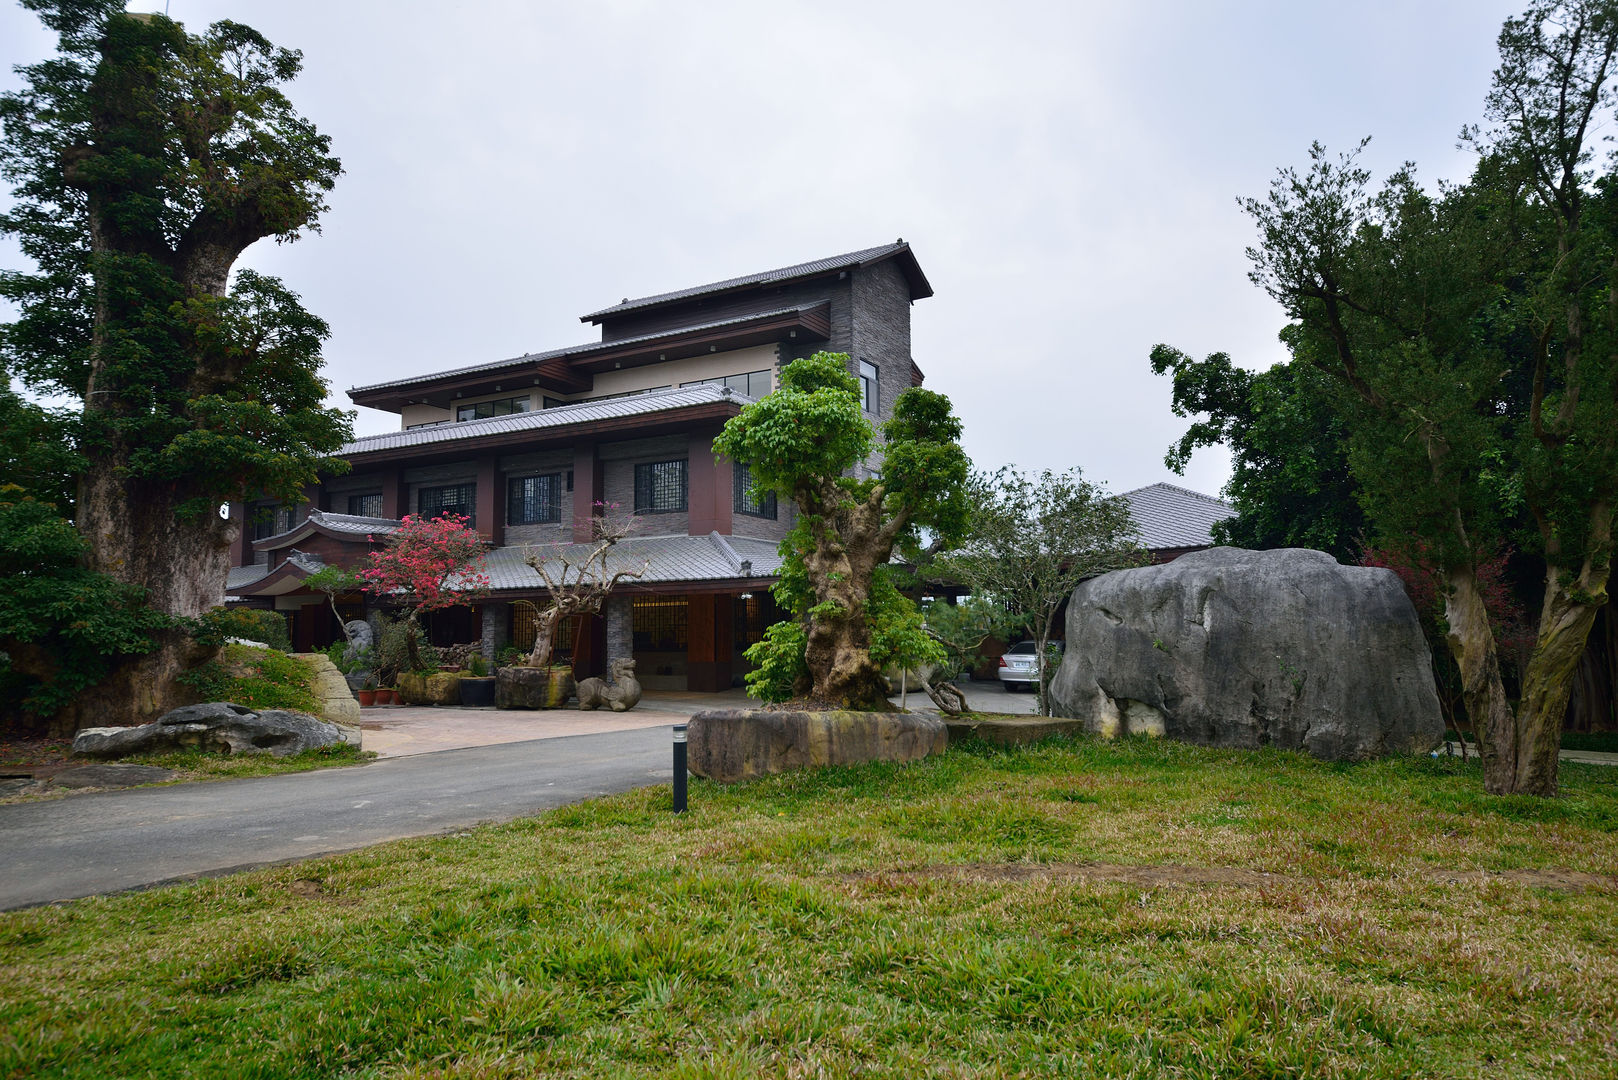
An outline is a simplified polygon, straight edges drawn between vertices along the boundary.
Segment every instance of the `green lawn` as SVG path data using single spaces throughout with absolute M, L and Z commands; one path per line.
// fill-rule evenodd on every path
M 690 815 L 672 817 L 667 786 L 552 812 L 528 821 L 161 890 L 0 915 L 0 1075 L 266 1077 L 783 1076 L 1610 1077 L 1618 1068 L 1618 768 L 1564 766 L 1564 799 L 1486 798 L 1475 764 L 1426 759 L 1336 767 L 1281 753 L 1224 752 L 1131 740 L 1057 742 L 1014 753 L 968 745 L 926 764 L 799 774 L 727 789 L 694 782 Z

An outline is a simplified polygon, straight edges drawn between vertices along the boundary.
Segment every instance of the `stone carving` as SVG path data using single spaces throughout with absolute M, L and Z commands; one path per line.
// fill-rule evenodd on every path
M 1083 583 L 1072 593 L 1067 616 L 1067 649 L 1051 688 L 1054 710 L 1102 734 L 1155 734 L 1210 746 L 1295 748 L 1332 761 L 1431 750 L 1442 739 L 1443 727 L 1428 651 L 1413 608 L 1396 576 L 1390 570 L 1340 565 L 1326 553 L 1300 549 L 1265 551 L 1216 548 L 1186 555 L 1170 563 L 1108 573 Z
M 72 746 L 74 755 L 104 759 L 193 748 L 227 755 L 261 753 L 286 756 L 348 741 L 350 736 L 337 726 L 299 712 L 280 710 L 257 711 L 229 703 L 218 702 L 180 707 L 165 714 L 155 722 L 133 727 L 90 728 L 79 731 Z
M 343 625 L 348 640 L 343 654 L 345 662 L 351 663 L 363 657 L 369 657 L 373 652 L 375 643 L 374 632 L 370 624 L 363 620 L 350 620 Z
M 883 761 L 907 762 L 945 751 L 948 731 L 943 720 L 923 714 L 826 711 L 711 710 L 695 714 L 688 727 L 688 767 L 693 774 L 721 782 L 743 780 L 801 768 Z
M 593 710 L 605 704 L 615 712 L 624 712 L 634 707 L 641 698 L 642 688 L 634 676 L 635 660 L 628 658 L 618 658 L 611 661 L 612 684 L 594 676 L 577 682 L 579 710 Z

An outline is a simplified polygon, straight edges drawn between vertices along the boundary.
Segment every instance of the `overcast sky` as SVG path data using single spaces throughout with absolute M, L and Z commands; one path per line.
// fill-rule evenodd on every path
M 1252 230 L 1235 199 L 1263 193 L 1278 166 L 1302 162 L 1312 139 L 1341 150 L 1370 134 L 1367 160 L 1379 173 L 1414 159 L 1427 179 L 1465 176 L 1469 158 L 1454 146 L 1461 125 L 1480 119 L 1501 22 L 1522 0 L 1362 0 L 1354 4 L 1172 0 L 1100 4 L 749 0 L 416 3 L 411 0 L 170 0 L 168 14 L 197 30 L 222 17 L 247 23 L 306 57 L 290 97 L 332 139 L 345 168 L 320 233 L 289 247 L 260 242 L 243 263 L 280 276 L 333 328 L 325 356 L 335 402 L 349 408 L 345 388 L 596 339 L 577 316 L 617 301 L 903 239 L 911 243 L 937 294 L 913 307 L 913 353 L 931 388 L 952 397 L 977 466 L 1076 467 L 1116 492 L 1166 479 L 1213 494 L 1229 475 L 1225 455 L 1204 450 L 1178 481 L 1161 460 L 1188 422 L 1171 415 L 1169 382 L 1149 374 L 1148 351 L 1158 341 L 1258 368 L 1281 360 L 1279 309 L 1245 278 Z M 9 66 L 46 57 L 55 44 L 26 10 L 0 7 L 0 58 Z M 396 415 L 359 409 L 361 434 L 397 428 Z M 136 0 L 131 10 L 164 10 L 162 0 Z

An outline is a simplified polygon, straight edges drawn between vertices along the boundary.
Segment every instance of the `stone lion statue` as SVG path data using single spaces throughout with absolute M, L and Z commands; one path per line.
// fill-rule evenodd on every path
M 641 698 L 642 688 L 634 676 L 635 660 L 627 658 L 618 658 L 609 662 L 614 683 L 609 685 L 605 680 L 595 677 L 587 678 L 576 684 L 580 710 L 593 710 L 605 704 L 614 712 L 627 711 L 635 706 Z
M 368 655 L 374 647 L 374 630 L 368 622 L 356 619 L 346 622 L 344 626 L 348 641 L 344 651 L 344 659 L 351 662 Z

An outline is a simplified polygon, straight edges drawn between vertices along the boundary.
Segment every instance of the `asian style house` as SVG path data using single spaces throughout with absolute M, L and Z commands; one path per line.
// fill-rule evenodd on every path
M 580 676 L 604 674 L 608 657 L 633 656 L 643 686 L 715 692 L 732 686 L 746 669 L 742 653 L 779 615 L 768 592 L 779 567 L 778 543 L 793 523 L 794 507 L 751 492 L 746 467 L 715 458 L 711 442 L 729 418 L 776 387 L 784 365 L 820 350 L 847 353 L 871 421 L 886 420 L 900 392 L 924 378 L 911 356 L 910 307 L 933 292 L 909 244 L 899 242 L 676 291 L 622 301 L 580 317 L 599 328 L 599 341 L 351 388 L 354 403 L 399 414 L 399 431 L 356 439 L 338 452 L 353 468 L 310 487 L 301 506 L 251 503 L 231 507 L 246 522 L 227 585 L 231 603 L 273 608 L 288 614 L 295 646 L 307 650 L 337 640 L 341 630 L 324 598 L 302 585 L 323 564 L 356 565 L 408 515 L 464 514 L 487 541 L 492 595 L 475 606 L 434 614 L 428 630 L 435 645 L 479 641 L 486 656 L 531 645 L 543 580 L 523 559 L 528 550 L 582 557 L 604 505 L 635 517 L 636 533 L 613 550 L 614 562 L 647 570 L 614 593 L 601 617 L 585 617 L 562 629 L 558 649 Z M 366 600 L 359 593 L 339 600 L 344 619 L 367 617 Z

